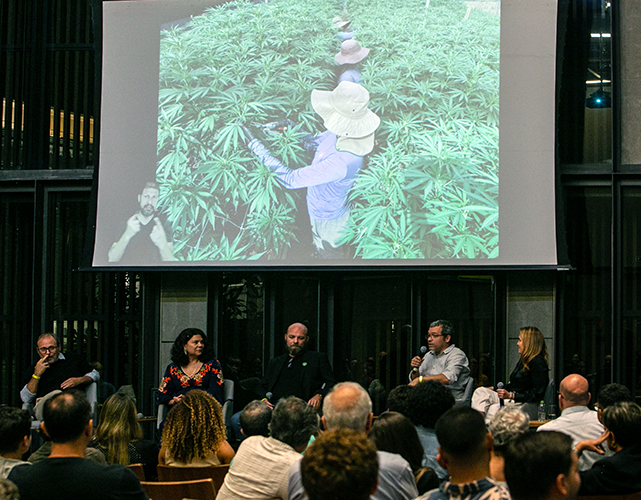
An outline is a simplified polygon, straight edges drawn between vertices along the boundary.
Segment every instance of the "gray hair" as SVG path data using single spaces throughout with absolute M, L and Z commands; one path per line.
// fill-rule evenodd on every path
M 529 417 L 520 408 L 511 406 L 504 406 L 496 413 L 489 424 L 488 429 L 492 437 L 495 448 L 500 448 L 506 446 L 511 440 L 520 435 L 529 431 Z
M 350 429 L 361 432 L 366 430 L 369 415 L 372 413 L 372 404 L 371 399 L 367 391 L 359 384 L 352 382 L 343 382 L 335 385 L 330 393 L 325 397 L 323 405 L 323 414 L 328 429 L 341 428 Z M 335 394 L 342 389 L 352 389 L 355 393 L 353 398 L 337 398 Z
M 318 434 L 319 428 L 319 417 L 317 411 L 311 406 L 301 399 L 294 396 L 290 396 L 279 401 L 274 408 L 269 426 L 271 437 L 287 444 L 294 448 L 307 444 L 311 436 Z
M 450 343 L 454 340 L 453 339 L 455 332 L 454 326 L 452 322 L 447 320 L 440 319 L 434 321 L 430 323 L 429 328 L 438 327 L 442 327 L 441 333 L 444 337 L 451 336 Z

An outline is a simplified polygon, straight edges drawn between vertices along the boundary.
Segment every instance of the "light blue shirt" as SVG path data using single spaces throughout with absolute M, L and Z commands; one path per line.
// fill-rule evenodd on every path
M 422 464 L 423 467 L 431 467 L 436 473 L 439 479 L 447 479 L 449 476 L 448 472 L 441 467 L 436 460 L 439 444 L 434 430 L 420 425 L 419 424 L 416 428 L 420 441 L 423 447 L 424 453 Z
M 378 480 L 378 487 L 376 491 L 370 498 L 372 500 L 409 500 L 418 497 L 418 492 L 414 475 L 407 461 L 399 455 L 381 451 L 377 452 L 379 465 Z M 302 482 L 299 460 L 290 467 L 289 476 L 288 500 L 302 500 L 307 498 Z
M 311 165 L 295 170 L 288 168 L 277 159 L 270 155 L 268 150 L 257 140 L 252 141 L 247 145 L 261 160 L 264 165 L 268 167 L 278 175 L 278 180 L 288 189 L 297 189 L 307 187 L 307 205 L 310 218 L 317 220 L 336 220 L 349 210 L 348 197 L 349 192 L 363 163 L 363 157 L 347 152 L 336 150 L 336 135 L 327 131 L 316 136 L 317 149 Z
M 464 398 L 464 393 L 469 377 L 470 372 L 468 359 L 463 351 L 453 344 L 444 349 L 440 354 L 436 355 L 434 351 L 430 351 L 424 356 L 423 361 L 419 368 L 419 375 L 426 376 L 430 376 L 442 374 L 449 380 L 449 384 L 444 386 L 452 391 L 452 393 L 457 401 L 462 401 Z

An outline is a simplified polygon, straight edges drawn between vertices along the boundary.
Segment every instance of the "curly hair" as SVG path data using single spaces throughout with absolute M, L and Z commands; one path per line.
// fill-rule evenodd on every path
M 542 354 L 547 365 L 548 363 L 548 354 L 546 344 L 542 332 L 536 327 L 529 326 L 520 328 L 520 334 L 522 338 L 523 349 L 522 347 L 521 361 L 523 366 L 522 371 L 524 373 L 529 370 L 529 365 L 530 361 L 540 354 Z
M 433 429 L 439 417 L 448 410 L 453 407 L 455 403 L 455 399 L 451 391 L 440 383 L 435 381 L 429 381 L 418 384 L 409 394 L 408 399 L 408 405 L 410 409 L 408 416 L 414 425 L 420 425 L 427 428 Z
M 378 476 L 378 459 L 375 447 L 362 433 L 347 429 L 334 429 L 321 434 L 306 451 L 301 462 L 301 480 L 310 500 L 342 499 L 351 500 L 365 500 L 369 498 L 376 484 Z
M 172 408 L 167 417 L 163 433 L 163 441 L 166 445 L 168 455 L 178 462 L 188 464 L 197 459 L 204 459 L 219 449 L 226 439 L 226 431 L 221 407 L 214 397 L 202 390 L 194 389 L 186 394 L 183 399 Z
M 137 419 L 137 412 L 133 400 L 124 393 L 116 393 L 106 400 L 101 410 L 100 421 L 95 437 L 98 445 L 106 451 L 106 460 L 108 464 L 114 464 L 129 465 L 129 459 L 128 446 L 130 442 L 142 439 L 143 435 L 141 427 Z
M 409 395 L 415 387 L 407 384 L 404 385 L 400 385 L 392 389 L 388 395 L 387 402 L 388 410 L 391 411 L 397 412 L 409 417 L 411 409 L 409 403 Z
M 213 347 L 209 345 L 206 334 L 202 330 L 195 328 L 187 328 L 182 331 L 175 340 L 170 353 L 171 359 L 174 364 L 178 366 L 186 366 L 189 362 L 189 358 L 185 352 L 184 347 L 190 339 L 196 335 L 200 335 L 203 339 L 204 345 L 203 353 L 200 357 L 200 361 L 209 361 L 215 359 Z

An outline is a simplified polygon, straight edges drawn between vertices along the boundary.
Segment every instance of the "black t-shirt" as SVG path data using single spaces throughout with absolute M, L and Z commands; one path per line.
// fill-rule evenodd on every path
M 49 458 L 35 464 L 14 467 L 8 478 L 18 486 L 21 500 L 72 499 L 77 500 L 111 500 L 119 499 L 144 500 L 148 498 L 141 486 L 140 481 L 130 470 L 120 465 L 100 465 L 83 458 Z
M 164 217 L 158 215 L 154 217 L 145 225 L 141 223 L 139 232 L 134 235 L 129 242 L 118 264 L 137 265 L 148 265 L 162 262 L 159 249 L 153 242 L 150 237 L 152 231 L 156 224 L 155 220 L 158 219 L 163 226 L 168 243 L 172 243 L 172 230 L 171 226 Z M 120 227 L 120 231 L 115 238 L 114 242 L 119 241 L 126 229 L 127 225 L 127 220 Z

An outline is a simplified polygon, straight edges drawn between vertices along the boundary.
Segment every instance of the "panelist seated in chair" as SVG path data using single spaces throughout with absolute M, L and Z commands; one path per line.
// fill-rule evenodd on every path
M 172 406 L 179 402 L 191 389 L 201 389 L 212 395 L 222 407 L 224 403 L 223 390 L 223 377 L 222 368 L 219 361 L 215 359 L 213 349 L 207 338 L 206 334 L 201 330 L 196 328 L 185 328 L 176 338 L 171 349 L 171 358 L 172 362 L 166 369 L 156 397 L 157 405 L 166 404 Z
M 78 359 L 74 356 L 62 353 L 58 337 L 50 332 L 40 335 L 37 341 L 37 352 L 40 359 L 28 369 L 29 379 L 19 394 L 23 403 L 30 404 L 36 403 L 36 414 L 39 414 L 37 400 L 55 391 L 63 391 L 74 388 L 84 388 L 93 382 L 97 382 L 100 378 L 99 374 L 88 362 Z
M 235 453 L 226 440 L 226 430 L 220 404 L 208 393 L 197 389 L 190 391 L 177 403 L 173 406 L 166 419 L 162 436 L 162 444 L 158 457 L 158 464 L 178 467 L 193 466 L 205 467 L 230 463 Z

